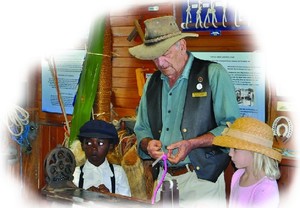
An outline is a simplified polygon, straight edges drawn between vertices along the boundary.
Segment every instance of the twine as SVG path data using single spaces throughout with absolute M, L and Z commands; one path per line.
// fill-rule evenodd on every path
M 88 55 L 95 55 L 107 57 L 112 57 L 106 54 L 97 53 L 91 52 L 87 52 Z

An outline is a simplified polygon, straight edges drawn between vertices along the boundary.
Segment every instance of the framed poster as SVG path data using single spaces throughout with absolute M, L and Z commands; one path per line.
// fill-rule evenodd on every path
M 86 52 L 85 50 L 66 50 L 57 53 L 54 57 L 54 59 L 56 66 L 59 88 L 64 105 L 66 113 L 72 115 L 74 106 L 73 105 L 75 96 L 77 92 L 79 78 L 81 73 L 84 59 Z M 57 92 L 54 80 L 47 61 L 44 58 L 42 61 L 42 111 L 53 113 L 62 113 L 62 111 L 58 99 Z
M 210 60 L 222 64 L 229 74 L 230 75 L 234 85 L 237 99 L 240 109 L 241 115 L 244 116 L 253 117 L 265 122 L 266 118 L 265 114 L 266 104 L 266 79 L 265 72 L 262 66 L 261 55 L 259 52 L 191 52 L 196 57 L 206 60 Z

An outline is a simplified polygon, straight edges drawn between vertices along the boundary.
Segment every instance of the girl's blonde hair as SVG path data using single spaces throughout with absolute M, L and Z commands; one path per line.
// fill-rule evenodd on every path
M 260 153 L 254 152 L 253 151 L 254 155 L 254 161 L 253 159 L 254 165 L 254 174 L 257 175 L 258 175 L 260 171 L 263 171 L 266 175 L 269 178 L 275 180 L 275 179 L 279 179 L 281 175 L 280 173 L 278 161 Z

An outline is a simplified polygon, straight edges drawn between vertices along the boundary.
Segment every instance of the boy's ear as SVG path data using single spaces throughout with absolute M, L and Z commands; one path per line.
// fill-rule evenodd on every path
M 83 151 L 84 149 L 84 138 L 81 143 L 81 147 Z
M 110 143 L 109 147 L 109 151 L 113 150 L 115 146 L 115 144 L 111 143 Z

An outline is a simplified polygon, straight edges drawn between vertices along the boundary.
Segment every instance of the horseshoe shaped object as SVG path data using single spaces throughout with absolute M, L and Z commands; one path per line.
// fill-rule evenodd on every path
M 281 137 L 283 138 L 283 142 L 287 142 L 291 137 L 293 133 L 293 125 L 290 119 L 285 116 L 280 116 L 276 118 L 273 123 L 272 126 L 273 135 L 276 136 Z M 280 121 L 283 120 L 286 122 L 278 124 L 280 123 L 278 122 Z M 283 128 L 283 133 L 281 133 Z

